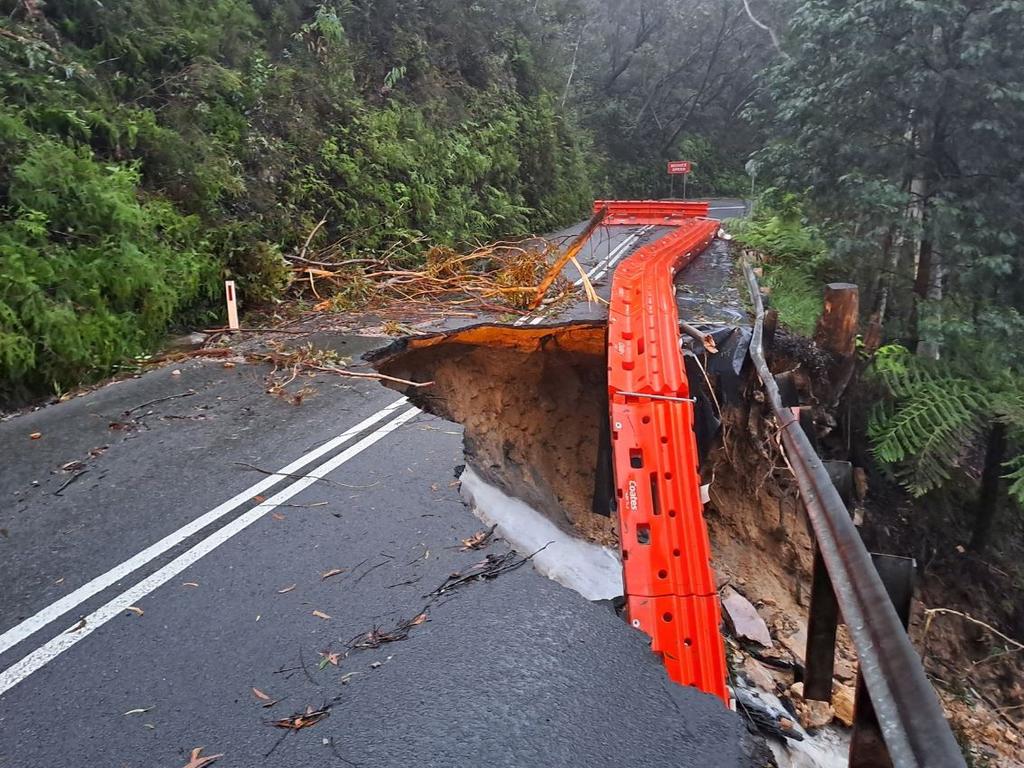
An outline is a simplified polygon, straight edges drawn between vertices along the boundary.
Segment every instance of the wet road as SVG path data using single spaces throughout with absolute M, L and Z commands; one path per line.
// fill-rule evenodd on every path
M 460 428 L 418 412 L 372 381 L 322 379 L 300 407 L 263 393 L 262 370 L 195 360 L 101 388 L 93 393 L 0 424 L 0 767 L 68 766 L 184 766 L 194 748 L 223 756 L 217 766 L 567 765 L 740 766 L 739 722 L 710 697 L 671 685 L 643 638 L 611 613 L 524 567 L 437 599 L 428 596 L 448 575 L 479 561 L 485 553 L 460 551 L 460 542 L 481 528 L 459 498 L 453 472 L 462 459 Z M 639 244 L 636 230 L 613 228 L 584 253 L 584 263 L 595 270 Z M 407 639 L 333 659 L 360 633 L 393 627 L 424 613 L 428 619 L 412 627 Z M 325 720 L 293 732 L 268 724 L 310 708 L 330 711 Z M 379 342 L 348 338 L 335 341 L 354 355 Z M 507 550 L 500 541 L 486 551 L 499 555 Z M 254 689 L 279 702 L 268 708 Z

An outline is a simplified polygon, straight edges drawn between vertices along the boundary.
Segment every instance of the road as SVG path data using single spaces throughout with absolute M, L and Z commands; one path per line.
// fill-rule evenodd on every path
M 195 360 L 163 368 L 0 423 L 0 767 L 73 766 L 184 766 L 194 748 L 221 755 L 218 766 L 574 765 L 743 766 L 740 721 L 709 696 L 670 684 L 643 637 L 611 612 L 538 575 L 529 565 L 437 597 L 427 596 L 450 575 L 508 547 L 498 541 L 484 552 L 462 551 L 460 542 L 481 528 L 460 498 L 453 473 L 463 457 L 459 427 L 420 413 L 373 381 L 322 379 L 299 407 L 265 393 L 260 369 Z M 635 230 L 614 228 L 583 255 L 598 280 L 602 261 L 636 247 Z M 405 639 L 337 658 L 358 635 L 424 616 Z M 270 724 L 311 708 L 329 715 L 310 727 L 289 731 Z M 333 341 L 348 354 L 360 353 L 383 341 L 350 337 Z

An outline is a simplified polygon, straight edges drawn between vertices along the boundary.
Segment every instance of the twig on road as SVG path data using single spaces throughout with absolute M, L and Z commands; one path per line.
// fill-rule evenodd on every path
M 138 405 L 123 412 L 123 415 L 127 417 L 132 413 L 152 405 L 172 400 L 193 396 L 198 393 L 194 390 L 191 389 L 186 392 L 178 394 L 157 398 Z
M 63 483 L 54 494 L 56 496 L 61 496 L 63 491 L 83 475 L 87 473 L 89 469 L 84 469 L 74 474 Z

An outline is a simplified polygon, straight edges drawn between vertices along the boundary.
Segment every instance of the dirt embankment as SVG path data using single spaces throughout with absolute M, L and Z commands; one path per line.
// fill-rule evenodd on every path
M 617 542 L 617 521 L 592 511 L 602 418 L 607 418 L 604 324 L 578 323 L 552 329 L 481 325 L 450 333 L 406 339 L 373 356 L 374 367 L 390 377 L 435 382 L 432 386 L 417 390 L 390 383 L 424 410 L 463 425 L 466 459 L 483 478 L 534 507 L 565 529 L 605 545 Z

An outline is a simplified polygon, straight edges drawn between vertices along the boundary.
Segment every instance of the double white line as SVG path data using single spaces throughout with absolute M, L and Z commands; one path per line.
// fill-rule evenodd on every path
M 270 512 L 370 447 L 422 412 L 414 406 L 394 416 L 408 401 L 402 397 L 345 432 L 297 459 L 280 470 L 155 543 L 0 635 L 0 655 L 36 632 L 238 508 L 252 501 L 254 497 L 296 474 L 306 466 L 357 437 L 382 420 L 394 417 L 340 453 L 306 473 L 303 477 L 215 531 L 167 564 L 82 619 L 65 631 L 0 673 L 0 696 L 103 625 Z
M 632 246 L 652 229 L 653 225 L 643 227 L 626 238 L 613 249 L 587 272 L 587 278 L 591 280 L 600 280 L 628 253 Z M 514 325 L 519 326 L 527 324 L 532 325 L 539 325 L 545 318 L 545 314 L 539 313 L 533 316 L 527 315 L 516 320 Z M 584 282 L 582 277 L 574 281 L 574 286 L 579 287 Z

